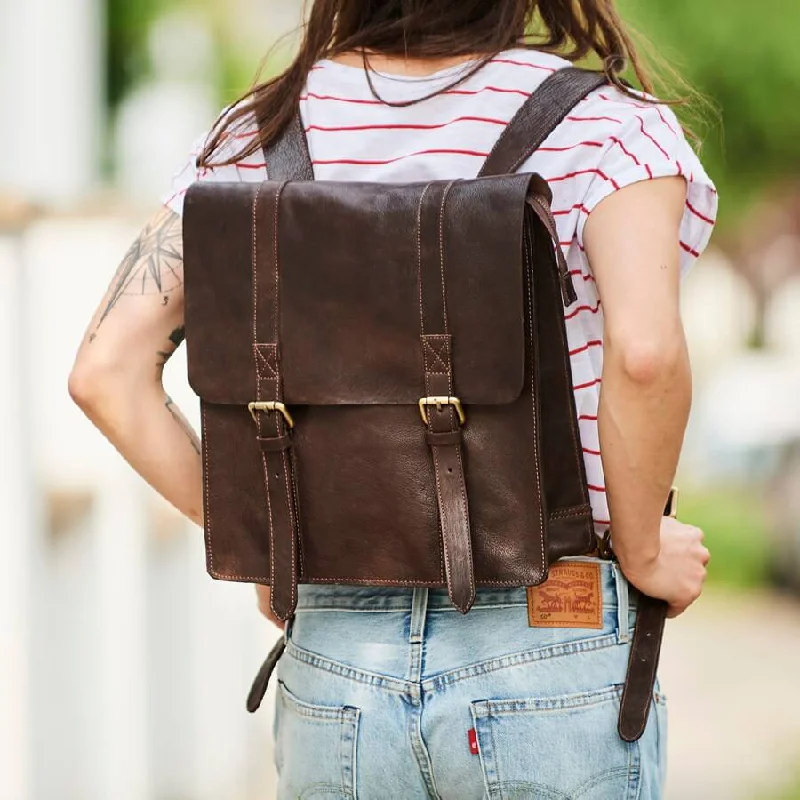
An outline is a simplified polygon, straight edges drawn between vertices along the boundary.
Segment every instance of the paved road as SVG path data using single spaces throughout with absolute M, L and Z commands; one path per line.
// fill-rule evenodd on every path
M 709 591 L 684 618 L 668 623 L 660 678 L 669 703 L 670 776 L 666 800 L 762 800 L 800 775 L 800 603 L 764 594 L 744 595 Z

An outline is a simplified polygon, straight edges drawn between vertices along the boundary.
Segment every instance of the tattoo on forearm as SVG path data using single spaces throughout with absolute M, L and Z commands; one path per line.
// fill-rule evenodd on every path
M 169 338 L 172 348 L 168 350 L 161 351 L 157 351 L 160 360 L 157 365 L 159 368 L 163 368 L 168 361 L 185 339 L 185 326 L 177 327 L 170 335 Z
M 131 247 L 118 268 L 107 303 L 98 323 L 98 329 L 123 296 L 163 295 L 163 306 L 169 303 L 169 294 L 182 285 L 182 228 L 180 215 L 166 211 L 146 227 Z
M 201 441 L 194 430 L 174 403 L 174 401 L 168 396 L 166 400 L 166 406 L 169 411 L 175 420 L 180 426 L 191 443 L 193 448 L 198 455 L 201 455 L 202 451 Z

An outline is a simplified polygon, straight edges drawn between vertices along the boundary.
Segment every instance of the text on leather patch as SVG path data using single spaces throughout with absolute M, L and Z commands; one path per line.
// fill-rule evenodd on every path
M 603 605 L 600 578 L 600 565 L 595 563 L 577 562 L 555 563 L 550 569 L 548 580 L 541 585 L 527 587 L 527 598 L 529 626 L 551 628 L 578 628 L 603 629 Z

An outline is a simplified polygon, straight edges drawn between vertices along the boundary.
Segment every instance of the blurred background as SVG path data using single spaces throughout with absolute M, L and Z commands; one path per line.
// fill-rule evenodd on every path
M 127 247 L 181 168 L 194 139 L 209 127 L 220 107 L 248 87 L 263 56 L 299 20 L 299 1 L 290 0 L 0 0 L 0 508 L 0 791 L 2 800 L 243 800 L 272 797 L 271 706 L 253 718 L 244 713 L 244 693 L 278 631 L 258 618 L 251 587 L 214 584 L 206 577 L 201 536 L 153 495 L 69 403 L 66 379 L 84 326 Z M 723 203 L 714 243 L 686 282 L 684 312 L 695 369 L 695 406 L 681 473 L 681 517 L 704 527 L 713 556 L 708 592 L 690 613 L 668 627 L 661 679 L 670 701 L 670 799 L 800 799 L 800 419 L 800 47 L 800 6 L 780 0 L 761 0 L 756 12 L 743 0 L 627 0 L 622 9 L 667 60 L 718 107 L 690 117 Z M 167 368 L 169 393 L 191 414 L 197 411 L 180 353 Z M 265 64 L 268 73 L 281 68 L 292 39 Z

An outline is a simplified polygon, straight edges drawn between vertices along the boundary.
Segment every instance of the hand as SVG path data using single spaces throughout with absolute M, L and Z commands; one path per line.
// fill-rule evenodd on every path
M 658 554 L 651 559 L 643 560 L 634 554 L 620 560 L 620 566 L 627 579 L 639 590 L 652 597 L 665 600 L 669 604 L 668 617 L 677 617 L 699 598 L 706 578 L 710 553 L 703 544 L 703 532 L 695 527 L 665 516 L 662 520 L 660 531 L 660 548 Z
M 284 629 L 284 622 L 277 617 L 272 611 L 271 606 L 271 590 L 269 586 L 257 585 L 255 586 L 258 599 L 258 607 L 261 614 L 280 629 Z

